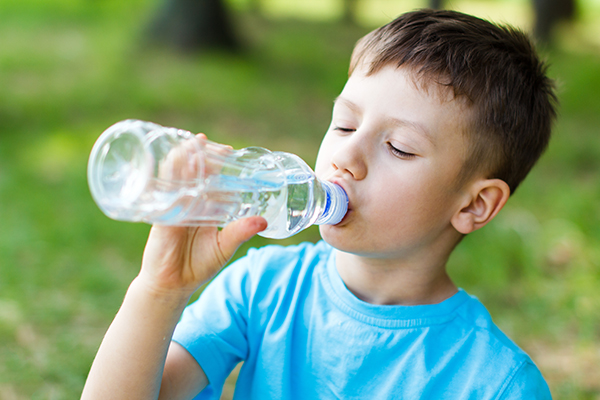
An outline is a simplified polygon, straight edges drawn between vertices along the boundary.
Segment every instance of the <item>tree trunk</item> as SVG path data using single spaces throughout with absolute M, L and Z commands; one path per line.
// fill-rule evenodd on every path
M 575 11 L 576 7 L 575 0 L 533 0 L 533 4 L 535 11 L 536 19 L 535 17 L 534 34 L 541 42 L 550 42 L 552 30 L 556 23 L 562 20 L 572 20 L 575 15 Z
M 444 5 L 444 4 L 443 0 L 429 0 L 428 2 L 428 6 L 433 9 L 440 10 L 438 9 L 443 9 Z
M 150 27 L 152 40 L 164 43 L 184 51 L 193 51 L 208 48 L 215 48 L 231 50 L 236 50 L 239 46 L 225 6 L 221 0 L 167 0 Z
M 356 12 L 358 0 L 344 0 L 343 3 L 343 20 L 349 23 L 353 24 L 357 24 Z

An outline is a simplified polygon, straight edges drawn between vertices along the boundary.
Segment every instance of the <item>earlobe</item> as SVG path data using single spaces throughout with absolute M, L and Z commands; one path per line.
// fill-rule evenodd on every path
M 510 189 L 507 183 L 499 179 L 485 179 L 477 182 L 473 184 L 472 189 L 463 206 L 451 219 L 451 223 L 457 231 L 463 234 L 468 234 L 484 226 L 493 219 L 504 206 L 510 195 Z

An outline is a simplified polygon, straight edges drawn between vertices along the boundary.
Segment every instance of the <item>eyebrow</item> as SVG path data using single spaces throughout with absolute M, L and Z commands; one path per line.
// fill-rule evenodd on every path
M 433 145 L 435 145 L 435 141 L 434 141 L 432 136 L 426 128 L 421 124 L 417 122 L 404 119 L 400 119 L 388 116 L 384 118 L 386 124 L 391 125 L 402 128 L 407 127 L 411 128 L 412 130 L 416 131 Z M 363 112 L 360 107 L 351 101 L 340 96 L 339 96 L 334 99 L 334 104 L 341 103 L 352 111 L 359 114 Z
M 353 111 L 359 113 L 361 112 L 360 108 L 354 103 L 344 98 L 340 95 L 334 99 L 334 104 L 341 103 L 342 103 Z

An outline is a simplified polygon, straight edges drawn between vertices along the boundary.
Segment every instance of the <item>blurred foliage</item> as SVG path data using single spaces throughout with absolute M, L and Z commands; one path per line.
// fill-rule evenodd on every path
M 146 25 L 158 4 L 147 0 L 116 1 L 112 0 L 3 0 L 0 5 L 0 222 L 0 399 L 49 399 L 78 398 L 97 346 L 120 304 L 128 284 L 137 272 L 149 226 L 116 222 L 104 217 L 89 196 L 86 178 L 86 160 L 94 140 L 107 126 L 125 118 L 139 118 L 208 134 L 211 139 L 241 147 L 252 145 L 294 152 L 313 164 L 321 137 L 328 125 L 332 101 L 344 85 L 350 52 L 356 40 L 369 29 L 335 21 L 340 9 L 322 1 L 319 21 L 282 18 L 293 7 L 285 1 L 259 1 L 263 16 L 248 12 L 251 1 L 231 0 L 237 31 L 247 47 L 239 56 L 217 52 L 181 55 L 164 48 L 151 48 L 144 39 Z M 457 283 L 483 300 L 502 329 L 531 354 L 547 378 L 556 399 L 600 399 L 600 205 L 600 51 L 588 29 L 580 25 L 562 28 L 556 46 L 544 50 L 552 65 L 550 74 L 558 79 L 562 111 L 550 149 L 493 224 L 464 239 L 448 266 Z M 392 16 L 402 11 L 376 0 L 359 2 L 365 23 Z M 491 8 L 524 10 L 524 1 L 484 2 Z M 319 240 L 316 228 L 279 243 Z M 462 2 L 463 10 L 487 17 L 478 4 Z M 270 242 L 258 237 L 244 247 L 260 246 Z M 421 5 L 411 1 L 404 9 Z M 590 23 L 589 15 L 580 21 Z

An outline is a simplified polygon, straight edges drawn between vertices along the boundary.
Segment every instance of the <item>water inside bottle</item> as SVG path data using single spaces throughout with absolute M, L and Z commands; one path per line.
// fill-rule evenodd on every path
M 307 221 L 306 217 L 308 213 L 313 211 L 314 195 L 313 197 L 314 177 L 299 168 L 297 169 L 286 170 L 287 192 L 284 196 L 282 205 L 285 209 L 277 213 L 276 217 L 273 221 L 269 221 L 269 225 L 266 231 L 260 233 L 261 236 L 276 238 L 286 237 L 301 230 L 315 221 Z M 314 219 L 316 219 L 318 212 L 316 212 Z
M 232 221 L 243 217 L 257 215 L 265 217 L 269 221 L 274 221 L 285 205 L 285 200 L 287 193 L 287 189 L 282 178 L 283 174 L 279 171 L 262 171 L 250 177 L 244 177 L 219 174 L 208 177 L 203 183 L 202 190 L 192 191 L 183 199 L 178 199 L 177 203 L 188 210 L 181 217 L 180 224 L 208 225 L 223 226 Z
M 267 229 L 261 233 L 262 236 L 276 238 L 289 236 L 289 232 L 296 232 L 310 224 L 305 218 L 313 201 L 313 192 L 314 178 L 300 169 L 286 171 L 287 187 L 282 177 L 282 173 L 278 171 L 260 171 L 248 178 L 222 175 L 213 176 L 207 181 L 202 193 L 192 195 L 196 202 L 195 206 L 189 210 L 187 217 L 183 217 L 183 223 L 223 226 L 232 221 L 243 217 L 257 215 L 264 217 L 269 223 Z

